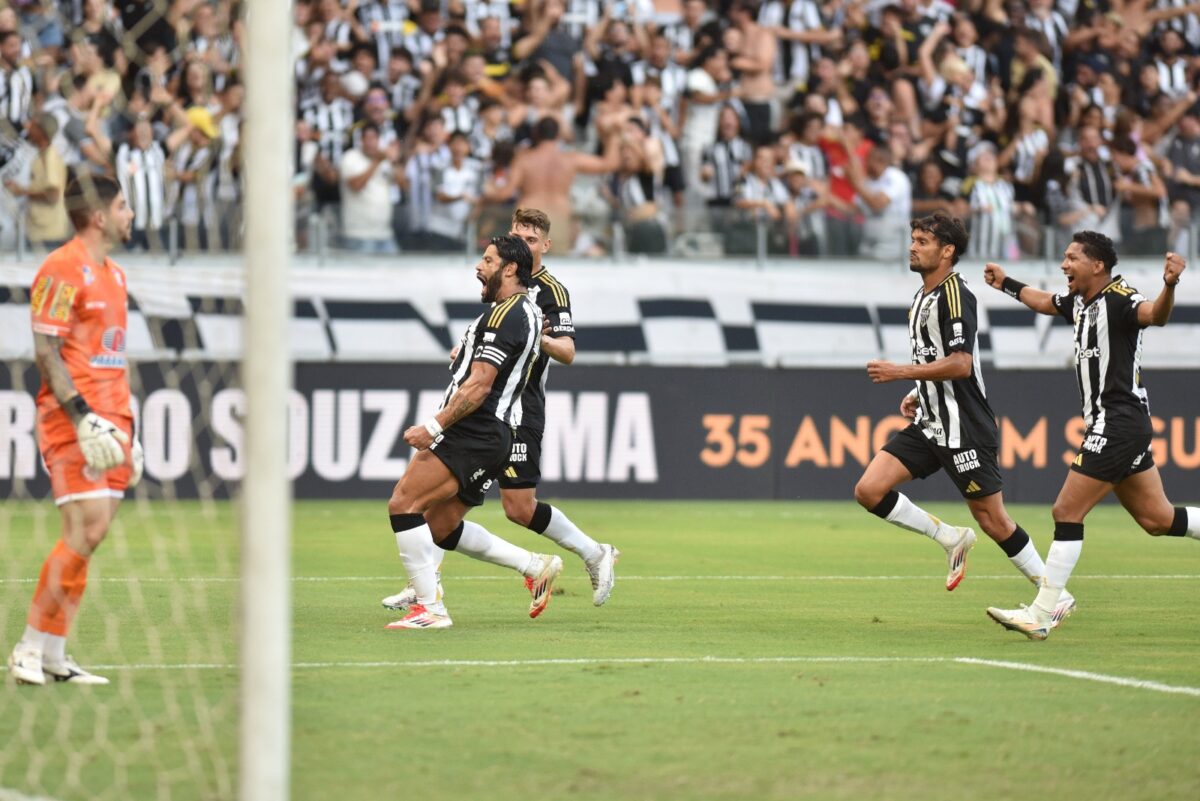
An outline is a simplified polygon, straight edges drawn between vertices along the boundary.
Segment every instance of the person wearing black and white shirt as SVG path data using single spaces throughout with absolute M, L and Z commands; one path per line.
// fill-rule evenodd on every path
M 33 92 L 33 79 L 29 68 L 21 63 L 21 54 L 22 40 L 20 34 L 15 31 L 0 32 L 0 119 L 12 126 L 12 131 L 21 132 L 30 116 L 30 108 Z
M 755 150 L 741 135 L 741 119 L 733 108 L 726 106 L 720 111 L 717 141 L 703 151 L 699 178 L 708 189 L 707 204 L 711 207 L 722 208 L 731 206 L 738 186 L 749 169 Z
M 991 144 L 979 145 L 972 164 L 972 172 L 963 185 L 963 192 L 967 197 L 970 209 L 970 241 L 967 252 L 970 257 L 980 259 L 994 259 L 1011 257 L 1016 248 L 1014 221 L 1014 208 L 1015 200 L 1013 186 L 998 174 L 997 158 Z
M 752 224 L 743 226 L 740 237 L 726 233 L 726 252 L 755 252 L 757 236 L 755 224 L 766 225 L 768 232 L 768 251 L 774 253 L 786 253 L 788 249 L 789 232 L 794 231 L 798 220 L 798 214 L 788 189 L 777 173 L 777 156 L 774 146 L 762 145 L 755 149 L 751 169 L 742 180 L 732 204 L 748 216 Z M 747 249 L 749 243 L 754 243 L 754 247 Z
M 987 613 L 1001 625 L 1035 640 L 1045 640 L 1055 627 L 1055 607 L 1065 595 L 1067 584 L 1082 551 L 1086 515 L 1112 491 L 1124 507 L 1147 534 L 1200 539 L 1200 508 L 1173 506 L 1164 493 L 1152 446 L 1154 434 L 1141 362 L 1144 328 L 1168 324 L 1175 301 L 1175 289 L 1187 264 L 1176 253 L 1166 253 L 1161 289 L 1153 302 L 1112 271 L 1118 260 L 1112 240 L 1096 231 L 1078 231 L 1067 248 L 1062 263 L 1067 291 L 1056 294 L 1035 289 L 1007 276 L 999 264 L 986 264 L 984 276 L 987 283 L 1041 314 L 1060 317 L 1073 326 L 1075 371 L 1086 430 L 1053 509 L 1054 539 L 1047 554 L 1045 574 L 1033 604 L 1016 609 L 988 608 Z
M 131 141 L 120 145 L 116 155 L 115 166 L 116 176 L 128 203 L 135 211 L 129 248 L 160 252 L 163 247 L 162 233 L 166 204 L 166 157 L 161 147 L 153 138 L 153 129 L 149 119 L 140 119 L 131 132 Z

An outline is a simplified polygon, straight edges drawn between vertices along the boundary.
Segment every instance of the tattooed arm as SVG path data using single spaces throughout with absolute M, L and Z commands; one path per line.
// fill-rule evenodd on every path
M 494 365 L 478 359 L 472 366 L 472 370 L 466 381 L 459 387 L 443 408 L 427 423 L 415 425 L 406 430 L 404 437 L 406 443 L 420 451 L 428 448 L 442 429 L 448 428 L 477 410 L 487 397 L 491 390 L 498 372 Z
M 81 416 L 70 400 L 80 394 L 74 385 L 60 352 L 63 344 L 62 338 L 46 334 L 34 333 L 35 353 L 35 360 L 43 381 L 50 389 L 54 396 L 71 417 L 73 423 L 77 423 Z

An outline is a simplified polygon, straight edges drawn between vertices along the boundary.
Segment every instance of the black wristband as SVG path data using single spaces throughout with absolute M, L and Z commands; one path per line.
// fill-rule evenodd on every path
M 65 405 L 70 411 L 73 418 L 77 420 L 82 418 L 93 411 L 81 394 L 77 394 L 67 401 Z
M 1026 287 L 1027 285 L 1010 277 L 1004 277 L 1001 288 L 1003 292 L 1018 300 L 1022 289 Z

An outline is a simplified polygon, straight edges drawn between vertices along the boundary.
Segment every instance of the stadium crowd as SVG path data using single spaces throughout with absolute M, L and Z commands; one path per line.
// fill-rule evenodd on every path
M 902 259 L 910 219 L 942 208 L 970 221 L 970 255 L 995 259 L 1058 250 L 1076 228 L 1102 230 L 1131 254 L 1180 249 L 1200 211 L 1200 113 L 1195 77 L 1200 61 L 1200 5 L 1181 0 L 917 0 L 523 0 L 295 0 L 292 36 L 297 98 L 295 194 L 301 245 L 311 214 L 328 220 L 345 248 L 366 252 L 462 250 L 470 237 L 506 230 L 513 206 L 533 206 L 549 213 L 557 252 L 596 253 L 612 248 L 616 221 L 629 252 L 662 253 L 705 232 L 726 253 L 753 253 L 764 230 L 771 253 Z M 223 0 L 0 0 L 0 178 L 7 193 L 21 202 L 29 241 L 48 248 L 70 236 L 61 192 L 69 172 L 88 171 L 116 176 L 135 210 L 135 248 L 160 249 L 171 225 L 185 248 L 235 248 L 240 235 L 242 5 Z

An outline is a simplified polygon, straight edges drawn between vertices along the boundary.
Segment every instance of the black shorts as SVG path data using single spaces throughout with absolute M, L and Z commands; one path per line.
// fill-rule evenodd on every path
M 1117 433 L 1098 435 L 1089 430 L 1085 434 L 1078 453 L 1070 469 L 1097 480 L 1113 484 L 1117 484 L 1128 477 L 1154 467 L 1150 433 L 1129 435 Z
M 882 449 L 901 462 L 915 478 L 923 479 L 943 469 L 964 498 L 969 500 L 988 496 L 1002 491 L 1002 480 L 998 465 L 997 449 L 993 447 L 970 446 L 954 449 L 942 447 L 925 436 L 917 425 L 911 424 L 889 440 Z
M 680 193 L 685 190 L 686 184 L 683 171 L 680 165 L 666 167 L 663 176 L 663 184 L 673 193 Z
M 517 430 L 513 438 L 507 465 L 500 474 L 499 481 L 501 489 L 527 489 L 536 487 L 540 481 L 540 465 L 542 430 L 522 425 Z
M 483 504 L 486 493 L 507 462 L 511 447 L 512 431 L 508 425 L 490 414 L 474 414 L 461 420 L 445 430 L 431 446 L 430 451 L 444 463 L 459 482 L 458 498 L 468 506 L 479 506 Z

